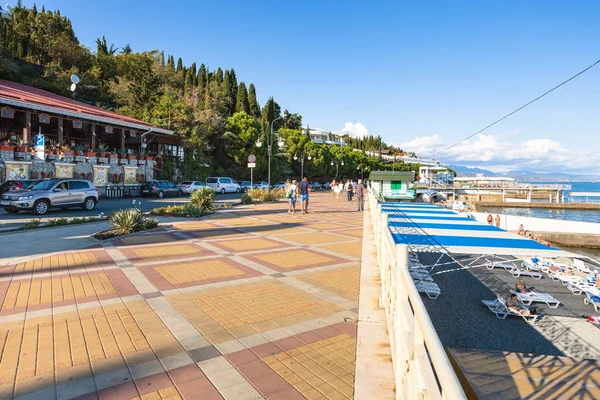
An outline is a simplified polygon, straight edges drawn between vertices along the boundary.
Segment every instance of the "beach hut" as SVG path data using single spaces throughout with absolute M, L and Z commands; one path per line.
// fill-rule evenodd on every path
M 369 174 L 369 179 L 371 183 L 371 187 L 375 189 L 385 201 L 399 201 L 412 202 L 415 198 L 415 189 L 410 187 L 415 178 L 415 171 L 374 171 Z

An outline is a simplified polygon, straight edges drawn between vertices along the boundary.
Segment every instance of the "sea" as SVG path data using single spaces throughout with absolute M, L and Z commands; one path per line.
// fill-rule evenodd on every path
M 532 217 L 547 218 L 600 223 L 600 210 L 580 210 L 536 209 L 520 208 L 502 207 L 486 207 L 486 211 L 501 214 L 518 215 Z M 565 202 L 569 202 L 569 192 L 596 192 L 600 195 L 600 182 L 524 182 L 524 183 L 544 185 L 553 184 L 566 184 L 571 185 L 571 190 L 565 192 Z M 595 200 L 600 201 L 600 197 Z
M 486 211 L 496 214 L 502 214 L 519 215 L 531 217 L 547 218 L 600 223 L 600 210 L 579 210 L 537 209 L 502 207 L 486 207 Z M 571 184 L 571 190 L 565 192 L 565 202 L 569 202 L 569 192 L 596 192 L 600 195 L 600 182 L 526 182 L 526 183 L 543 185 L 546 184 Z M 561 246 L 555 246 L 564 250 L 590 257 L 600 263 L 600 249 L 577 248 Z M 600 200 L 600 196 L 597 200 Z

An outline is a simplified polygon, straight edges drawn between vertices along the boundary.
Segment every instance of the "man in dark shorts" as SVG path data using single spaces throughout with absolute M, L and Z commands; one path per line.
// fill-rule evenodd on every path
M 298 184 L 298 189 L 300 197 L 301 205 L 301 213 L 304 214 L 308 214 L 308 209 L 307 211 L 309 200 L 309 184 L 307 180 L 307 177 L 305 176 L 302 181 Z

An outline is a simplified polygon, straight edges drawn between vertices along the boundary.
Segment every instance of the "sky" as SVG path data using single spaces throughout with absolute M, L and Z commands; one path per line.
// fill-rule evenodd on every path
M 36 1 L 69 17 L 81 43 L 95 50 L 95 39 L 104 35 L 119 48 L 129 43 L 135 52 L 158 49 L 182 58 L 185 65 L 205 63 L 211 68 L 234 68 L 239 81 L 255 84 L 261 106 L 271 95 L 283 108 L 302 115 L 304 125 L 332 131 L 381 135 L 385 141 L 424 157 L 433 156 L 449 164 L 483 167 L 498 172 L 516 170 L 600 173 L 600 109 L 600 65 L 532 105 L 481 134 L 441 154 L 436 152 L 473 134 L 600 59 L 599 1 L 595 0 L 465 1 L 461 0 L 367 1 L 180 1 L 139 0 L 90 2 L 77 0 Z

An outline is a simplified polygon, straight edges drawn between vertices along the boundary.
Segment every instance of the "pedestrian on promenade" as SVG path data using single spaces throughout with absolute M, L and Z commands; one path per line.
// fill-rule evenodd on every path
M 354 190 L 356 194 L 357 198 L 358 207 L 358 211 L 364 211 L 364 192 L 365 188 L 363 184 L 361 179 L 359 179 L 357 185 L 356 185 Z
M 351 181 L 348 179 L 346 182 L 346 183 L 344 188 L 347 194 L 347 198 L 348 202 L 351 202 L 352 200 L 352 193 L 353 187 Z
M 335 190 L 336 186 L 337 188 L 337 183 L 335 179 L 333 179 L 331 183 L 330 188 L 332 191 L 333 196 L 334 198 L 336 197 Z
M 340 194 L 342 190 L 342 183 L 341 181 L 337 183 L 336 184 L 333 189 L 334 191 L 334 196 L 336 199 L 336 201 L 339 201 Z
M 302 181 L 298 184 L 298 191 L 301 203 L 301 211 L 302 215 L 307 214 L 308 214 L 309 194 L 309 184 L 307 180 L 307 177 L 305 176 Z
M 291 180 L 289 179 L 287 179 L 284 185 L 284 190 L 286 194 L 289 193 L 289 189 L 291 185 Z
M 295 208 L 298 192 L 297 180 L 293 180 L 290 184 L 287 190 L 286 194 L 288 195 L 289 205 L 288 214 L 295 214 Z
M 491 214 L 488 214 L 487 221 L 489 225 L 493 225 L 493 218 Z
M 501 220 L 500 216 L 498 214 L 495 219 L 495 224 L 497 228 L 500 228 Z

